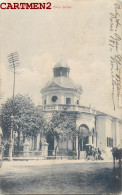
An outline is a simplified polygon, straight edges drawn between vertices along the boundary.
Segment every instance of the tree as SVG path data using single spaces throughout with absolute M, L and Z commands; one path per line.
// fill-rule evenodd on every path
M 47 133 L 50 132 L 54 135 L 55 135 L 57 139 L 66 140 L 64 139 L 71 138 L 74 134 L 75 129 L 76 131 L 76 121 L 77 113 L 74 113 L 65 111 L 59 112 L 56 111 L 52 113 L 52 117 L 51 118 L 46 125 L 48 126 L 46 128 L 48 129 Z
M 20 140 L 20 136 L 21 132 L 23 134 L 23 138 L 28 137 L 30 137 L 36 135 L 40 130 L 43 125 L 44 121 L 43 115 L 40 107 L 36 107 L 29 96 L 24 96 L 20 94 L 19 94 L 15 96 L 14 101 L 14 105 L 13 103 L 13 99 L 11 98 L 7 99 L 5 103 L 2 105 L 1 112 L 1 125 L 3 132 L 3 138 L 7 140 L 9 140 L 10 135 L 11 123 L 11 117 L 13 113 L 14 118 L 13 125 L 13 129 L 14 131 L 17 135 L 17 147 L 19 151 Z
M 47 131 L 45 131 L 46 133 L 50 132 L 54 135 L 56 135 L 57 139 L 65 139 L 70 138 L 77 135 L 83 140 L 88 136 L 91 136 L 92 134 L 92 133 L 88 128 L 86 125 L 81 125 L 81 126 L 77 128 L 76 126 L 77 112 L 70 112 L 64 111 L 58 112 L 60 111 L 56 111 L 52 113 L 52 116 L 50 120 L 46 123 L 46 127 Z

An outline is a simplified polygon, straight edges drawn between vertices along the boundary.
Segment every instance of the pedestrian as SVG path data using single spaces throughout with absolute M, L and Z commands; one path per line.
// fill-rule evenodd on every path
M 98 150 L 99 149 L 95 148 L 95 160 L 98 160 Z
M 100 149 L 98 147 L 98 159 L 101 160 L 102 160 L 101 153 Z
M 92 158 L 92 162 L 95 158 L 95 152 L 94 147 L 91 147 Z

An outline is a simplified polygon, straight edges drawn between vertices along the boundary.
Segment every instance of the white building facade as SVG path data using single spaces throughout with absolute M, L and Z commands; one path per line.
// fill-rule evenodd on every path
M 57 141 L 54 135 L 50 135 L 46 137 L 48 145 L 48 155 L 54 155 L 55 149 L 58 145 L 58 150 L 61 151 L 61 155 L 73 156 L 74 152 L 78 158 L 82 158 L 80 152 L 85 150 L 85 145 L 90 144 L 100 149 L 102 154 L 103 158 L 107 159 L 112 157 L 111 151 L 112 147 L 122 147 L 122 121 L 116 118 L 96 110 L 91 107 L 80 106 L 80 100 L 82 92 L 82 87 L 74 84 L 73 80 L 69 76 L 70 70 L 69 66 L 62 60 L 54 66 L 53 72 L 54 76 L 45 86 L 41 91 L 42 95 L 42 105 L 44 113 L 47 118 L 51 116 L 52 112 L 56 110 L 56 111 L 61 112 L 63 111 L 71 113 L 77 113 L 76 124 L 77 129 L 81 127 L 85 128 L 92 132 L 92 135 L 88 136 L 83 142 L 78 136 L 73 137 L 72 139 L 68 139 L 64 141 Z M 40 141 L 45 138 L 39 135 L 36 138 L 34 148 L 38 150 L 40 146 Z M 82 147 L 79 147 L 81 144 L 82 141 Z

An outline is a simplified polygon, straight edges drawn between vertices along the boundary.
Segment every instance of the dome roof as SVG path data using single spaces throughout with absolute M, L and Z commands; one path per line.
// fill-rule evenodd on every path
M 68 68 L 69 70 L 69 67 L 66 62 L 62 59 L 57 63 L 55 64 L 54 68 L 65 67 L 63 68 Z
M 48 91 L 61 88 L 71 90 L 69 91 L 74 91 L 80 93 L 82 93 L 82 87 L 78 85 L 77 86 L 69 76 L 69 71 L 70 69 L 66 62 L 62 59 L 57 63 L 55 64 L 54 68 L 53 72 L 54 70 L 54 76 L 45 86 L 41 91 L 43 93 L 45 92 L 43 91 Z
M 68 77 L 55 77 L 57 78 L 53 78 L 53 81 L 60 86 L 64 88 L 67 88 L 76 89 L 76 87 L 73 81 L 71 81 L 73 80 Z
M 57 86 L 67 89 L 75 90 L 79 92 L 80 94 L 82 91 L 82 87 L 78 85 L 77 85 L 72 81 L 73 80 L 68 77 L 56 77 L 54 78 L 46 84 L 44 88 L 43 87 L 42 91 L 49 90 L 54 86 L 53 84 L 55 83 Z

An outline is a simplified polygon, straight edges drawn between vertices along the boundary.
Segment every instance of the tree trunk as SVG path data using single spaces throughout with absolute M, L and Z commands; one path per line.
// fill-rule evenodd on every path
M 18 131 L 18 136 L 17 145 L 17 149 L 19 152 L 20 148 L 20 131 Z
M 81 141 L 81 147 L 82 145 L 81 149 L 83 152 L 83 138 Z

